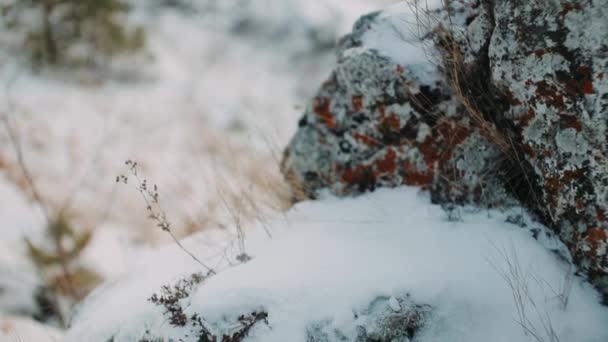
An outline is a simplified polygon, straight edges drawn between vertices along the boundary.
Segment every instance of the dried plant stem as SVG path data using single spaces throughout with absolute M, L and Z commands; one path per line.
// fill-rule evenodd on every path
M 542 282 L 529 270 L 524 270 L 519 261 L 515 248 L 512 245 L 510 253 L 505 248 L 501 248 L 492 243 L 494 248 L 502 259 L 502 262 L 498 262 L 488 259 L 489 264 L 505 281 L 510 288 L 518 317 L 515 321 L 522 329 L 525 335 L 531 336 L 538 342 L 559 342 L 560 340 L 554 328 L 550 314 L 545 310 L 543 310 L 534 298 L 530 285 L 530 279 L 534 280 L 540 289 L 544 290 Z M 530 316 L 529 310 L 536 316 L 536 323 Z M 504 261 L 505 267 L 499 266 Z
M 41 195 L 36 185 L 32 175 L 26 163 L 21 143 L 15 121 L 9 113 L 5 113 L 2 117 L 2 121 L 16 156 L 18 165 L 22 173 L 33 198 L 40 206 L 47 222 L 51 222 L 51 214 L 46 202 Z
M 138 163 L 133 161 L 129 160 L 124 163 L 129 167 L 130 172 L 137 182 L 136 189 L 140 194 L 146 205 L 146 210 L 148 211 L 150 219 L 156 222 L 157 227 L 158 227 L 169 235 L 173 241 L 180 249 L 208 271 L 208 275 L 216 274 L 215 270 L 204 263 L 195 255 L 186 248 L 183 245 L 171 230 L 171 226 L 166 217 L 166 213 L 162 208 L 160 204 L 158 189 L 157 185 L 153 185 L 153 190 L 149 190 L 147 180 L 140 177 L 137 169 Z M 128 183 L 128 176 L 122 175 L 116 178 L 117 183 L 121 181 L 126 184 Z
M 50 227 L 55 223 L 48 204 L 39 191 L 25 160 L 24 154 L 15 119 L 9 113 L 5 113 L 1 118 L 16 156 L 19 168 L 34 199 L 39 204 L 45 218 L 47 226 Z M 65 281 L 66 289 L 72 298 L 78 298 L 78 292 L 73 282 L 73 278 L 69 268 L 69 262 L 68 257 L 62 242 L 61 236 L 55 235 L 53 239 L 55 249 L 59 257 L 62 276 Z M 64 321 L 60 314 L 60 321 Z

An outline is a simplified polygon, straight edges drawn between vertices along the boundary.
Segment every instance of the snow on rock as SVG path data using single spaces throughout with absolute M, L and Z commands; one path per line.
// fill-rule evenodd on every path
M 347 195 L 405 184 L 431 188 L 434 201 L 442 203 L 472 203 L 484 207 L 510 207 L 519 203 L 535 214 L 556 231 L 569 248 L 577 266 L 608 297 L 608 171 L 606 138 L 608 105 L 608 38 L 605 34 L 608 21 L 608 3 L 604 0 L 587 2 L 539 1 L 530 3 L 516 0 L 500 1 L 459 0 L 450 2 L 449 9 L 436 8 L 411 14 L 411 8 L 404 4 L 387 11 L 363 16 L 338 48 L 338 61 L 334 71 L 306 108 L 296 133 L 285 151 L 282 170 L 298 198 L 315 196 L 319 189 L 328 188 L 335 194 Z
M 542 324 L 550 326 L 560 341 L 600 342 L 608 340 L 608 309 L 600 305 L 598 293 L 581 279 L 572 274 L 567 262 L 554 251 L 563 252 L 565 248 L 550 231 L 526 217 L 517 225 L 508 222 L 509 213 L 474 209 L 463 210 L 459 221 L 450 220 L 439 206 L 429 204 L 429 196 L 414 188 L 398 188 L 346 199 L 323 196 L 319 201 L 298 203 L 286 216 L 270 223 L 271 240 L 262 228 L 251 230 L 245 242 L 252 260 L 205 277 L 202 268 L 173 245 L 147 258 L 121 278 L 107 284 L 92 294 L 76 312 L 65 341 L 108 341 L 173 340 L 196 341 L 203 336 L 220 336 L 238 331 L 253 321 L 245 341 L 409 341 L 438 341 L 497 342 L 530 341 L 516 321 L 521 320 L 506 274 L 512 274 L 514 288 L 525 292 L 523 315 L 534 332 L 548 338 Z M 194 253 L 204 253 L 207 247 L 199 238 L 187 241 L 186 246 Z M 178 298 L 157 306 L 148 300 L 155 294 L 160 298 Z M 567 279 L 566 292 L 556 292 Z M 566 306 L 561 298 L 560 293 L 568 297 Z

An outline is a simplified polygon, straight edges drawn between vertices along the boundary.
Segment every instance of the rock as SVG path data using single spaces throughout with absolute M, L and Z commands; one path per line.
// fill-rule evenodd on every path
M 526 161 L 531 167 L 536 184 L 540 189 L 540 198 L 532 205 L 539 209 L 570 249 L 575 262 L 604 293 L 608 296 L 608 222 L 605 215 L 608 209 L 608 34 L 608 0 L 523 2 L 512 0 L 497 3 L 491 10 L 495 26 L 489 46 L 491 81 L 505 90 L 512 98 L 506 111 L 500 114 L 512 125 Z
M 357 332 L 356 342 L 409 342 L 415 335 L 417 331 L 423 327 L 425 320 L 431 314 L 431 307 L 427 305 L 419 305 L 414 303 L 408 295 L 399 298 L 393 297 L 377 297 L 372 301 L 367 309 L 361 312 L 355 313 L 355 319 L 353 323 Z M 317 342 L 350 341 L 346 334 L 334 325 L 332 321 L 324 321 L 310 326 L 307 332 L 307 342 Z M 395 305 L 399 310 L 394 309 Z
M 602 293 L 608 303 L 608 73 L 608 14 L 608 0 L 582 1 L 545 0 L 531 3 L 519 0 L 491 1 L 460 0 L 450 2 L 450 10 L 440 9 L 427 13 L 431 21 L 420 36 L 381 41 L 412 21 L 403 19 L 404 11 L 390 11 L 363 16 L 355 25 L 352 33 L 340 41 L 336 68 L 305 110 L 297 132 L 285 150 L 282 171 L 294 190 L 295 199 L 316 197 L 320 189 L 328 189 L 335 195 L 355 195 L 381 187 L 415 185 L 431 190 L 432 199 L 438 203 L 474 204 L 481 207 L 525 207 L 558 234 L 568 247 L 577 266 Z M 426 64 L 397 57 L 394 50 L 417 51 L 412 39 L 421 44 L 435 44 Z M 430 62 L 440 56 L 438 65 Z
M 351 195 L 373 190 L 378 187 L 393 187 L 405 184 L 427 186 L 434 184 L 442 169 L 440 180 L 443 193 L 455 200 L 467 202 L 475 201 L 490 206 L 512 202 L 500 182 L 490 181 L 472 174 L 483 169 L 488 169 L 498 155 L 475 131 L 436 68 L 429 69 L 426 65 L 405 65 L 395 62 L 378 50 L 366 48 L 363 43 L 366 32 L 391 30 L 392 22 L 376 12 L 362 17 L 354 26 L 353 33 L 342 39 L 338 47 L 338 62 L 337 67 L 312 100 L 299 123 L 299 129 L 285 151 L 281 169 L 300 196 L 315 198 L 319 189 L 328 188 L 336 195 Z M 453 183 L 457 178 L 459 185 Z

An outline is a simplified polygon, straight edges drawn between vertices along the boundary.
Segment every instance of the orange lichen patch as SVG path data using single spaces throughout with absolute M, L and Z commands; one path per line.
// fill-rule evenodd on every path
M 377 127 L 378 132 L 381 134 L 381 141 L 384 143 L 394 145 L 401 143 L 400 124 L 400 119 L 396 114 L 392 113 L 388 116 L 383 118 L 380 122 Z
M 541 48 L 542 49 L 538 49 L 534 51 L 534 54 L 537 56 L 535 57 L 539 57 L 539 58 L 543 56 L 546 52 L 546 50 Z
M 389 148 L 386 153 L 383 159 L 378 160 L 376 163 L 377 170 L 380 172 L 389 173 L 393 173 L 396 171 L 397 163 L 397 155 L 395 151 L 391 148 Z
M 354 95 L 356 96 L 352 96 L 352 105 L 354 110 L 358 112 L 360 112 L 363 108 L 363 97 L 360 95 Z
M 546 81 L 541 81 L 536 83 L 537 88 L 535 93 L 537 97 L 543 99 L 546 104 L 562 109 L 566 109 L 565 108 L 564 96 L 554 87 L 545 82 Z
M 582 89 L 582 92 L 585 94 L 593 94 L 594 92 L 593 83 L 590 79 L 589 81 L 584 82 Z
M 565 3 L 562 10 L 559 14 L 559 15 L 563 17 L 568 13 L 571 11 L 575 10 L 579 10 L 581 9 L 581 5 L 580 4 L 566 3 Z
M 506 99 L 510 105 L 514 106 L 517 105 L 521 105 L 522 103 L 515 95 L 512 91 L 508 90 L 506 90 L 505 95 Z
M 313 110 L 319 117 L 324 124 L 329 128 L 336 128 L 336 123 L 334 117 L 330 109 L 330 99 L 323 97 L 315 97 L 313 103 Z
M 438 135 L 444 139 L 440 140 L 433 134 L 425 139 L 425 143 L 421 144 L 420 149 L 425 156 L 425 161 L 430 169 L 431 169 L 437 160 L 446 160 L 450 158 L 455 148 L 463 142 L 471 133 L 471 129 L 460 124 L 443 120 L 445 121 L 440 122 L 436 128 Z M 430 146 L 426 143 L 430 138 L 436 141 L 432 144 L 435 151 L 429 149 Z
M 391 113 L 390 115 L 383 120 L 380 124 L 383 127 L 385 127 L 389 129 L 398 131 L 401 127 L 400 126 L 400 120 L 398 116 L 394 113 Z
M 553 201 L 555 201 L 563 188 L 570 186 L 570 184 L 578 182 L 576 181 L 584 176 L 584 169 L 577 169 L 573 170 L 564 171 L 563 175 L 557 176 L 547 177 L 544 185 L 545 191 L 550 197 Z M 582 207 L 578 210 L 583 210 L 586 204 L 583 198 L 579 198 L 575 204 L 576 208 Z M 580 204 L 577 202 L 581 201 Z
M 581 212 L 585 207 L 585 203 L 583 199 L 582 198 L 578 198 L 575 203 L 576 208 L 578 212 Z
M 587 230 L 587 234 L 586 241 L 591 249 L 590 253 L 594 256 L 598 249 L 604 244 L 608 243 L 608 234 L 606 229 L 594 227 Z
M 407 161 L 404 165 L 403 185 L 420 186 L 424 186 L 428 185 L 432 183 L 434 178 L 432 170 L 429 170 L 429 172 L 422 172 L 418 171 L 415 167 L 408 162 Z
M 545 189 L 547 193 L 551 195 L 555 195 L 559 192 L 560 188 L 560 181 L 558 177 L 550 177 L 546 179 L 545 184 Z
M 428 169 L 429 170 L 433 170 L 437 164 L 443 161 L 449 160 L 455 148 L 465 140 L 469 136 L 471 132 L 469 128 L 453 122 L 444 120 L 436 126 L 432 134 L 428 135 L 423 142 L 417 145 L 418 150 L 419 150 Z
M 377 140 L 364 134 L 357 132 L 353 134 L 353 137 L 358 141 L 366 145 L 370 146 L 377 147 L 381 145 Z
M 431 136 L 427 136 L 423 142 L 417 146 L 419 150 L 423 157 L 425 163 L 429 168 L 433 167 L 435 163 L 441 155 L 443 151 L 437 143 L 436 137 Z
M 524 126 L 526 126 L 529 122 L 529 121 L 533 119 L 536 113 L 532 107 L 529 107 L 526 113 L 526 115 L 524 115 L 515 119 L 515 121 Z
M 361 165 L 353 169 L 348 169 L 343 172 L 341 176 L 341 182 L 351 185 L 359 185 L 361 191 L 373 188 L 376 181 L 376 177 L 373 171 L 370 166 L 365 165 Z
M 607 219 L 606 218 L 605 212 L 602 208 L 596 207 L 596 216 L 598 220 L 598 221 L 603 222 Z
M 576 116 L 568 115 L 560 115 L 560 126 L 562 129 L 569 128 L 573 128 L 578 132 L 582 131 L 583 127 L 581 123 Z
M 553 151 L 548 149 L 544 151 L 543 154 L 545 157 L 550 158 L 553 156 Z
M 572 75 L 565 75 L 560 78 L 564 79 L 560 82 L 564 83 L 567 94 L 574 96 L 582 94 L 593 94 L 594 91 L 592 78 L 593 72 L 591 67 L 585 65 L 581 65 L 577 67 Z
M 383 104 L 379 104 L 378 106 L 378 110 L 380 115 L 380 119 L 381 121 L 385 119 L 386 115 L 385 108 Z
M 577 182 L 580 179 L 585 176 L 585 174 L 584 169 L 578 169 L 574 170 L 570 170 L 564 171 L 564 173 L 562 177 L 562 183 L 564 184 L 568 184 L 573 182 Z
M 531 144 L 527 143 L 528 144 L 522 144 L 521 146 L 523 151 L 528 157 L 532 158 L 536 158 L 537 156 L 536 150 L 534 148 Z

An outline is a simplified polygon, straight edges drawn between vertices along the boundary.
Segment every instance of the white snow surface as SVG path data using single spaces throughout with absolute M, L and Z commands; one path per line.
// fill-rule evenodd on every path
M 214 323 L 256 310 L 265 309 L 269 315 L 269 328 L 259 322 L 246 341 L 306 341 L 306 327 L 316 322 L 329 321 L 353 341 L 355 332 L 353 312 L 363 310 L 376 296 L 397 297 L 408 292 L 416 303 L 432 305 L 432 315 L 414 341 L 513 342 L 535 340 L 530 336 L 526 336 L 517 322 L 519 316 L 515 308 L 512 291 L 498 270 L 508 270 L 507 261 L 518 268 L 536 309 L 524 299 L 526 313 L 537 332 L 548 341 L 538 317 L 550 323 L 560 341 L 601 342 L 608 340 L 608 308 L 600 306 L 598 294 L 579 278 L 573 278 L 567 308 L 563 308 L 554 292 L 564 280 L 568 270 L 566 263 L 550 250 L 564 248 L 539 226 L 527 219 L 528 228 L 539 228 L 545 238 L 542 244 L 533 238 L 529 230 L 506 222 L 507 213 L 481 210 L 463 210 L 458 221 L 448 220 L 445 212 L 438 206 L 430 204 L 428 195 L 412 187 L 380 191 L 357 198 L 336 199 L 332 197 L 298 204 L 283 217 L 270 224 L 271 239 L 261 227 L 250 230 L 246 243 L 247 251 L 254 259 L 244 264 L 226 268 L 205 281 L 182 303 L 188 315 L 198 313 L 208 322 Z M 164 284 L 170 284 L 180 277 L 203 269 L 172 245 L 145 259 L 124 276 L 93 293 L 78 311 L 66 336 L 67 342 L 88 341 L 135 341 L 149 331 L 151 336 L 195 341 L 195 337 L 185 338 L 187 328 L 173 328 L 160 309 L 146 300 Z M 204 255 L 207 247 L 195 237 L 186 244 L 194 254 Z
M 58 329 L 45 325 L 39 323 L 26 318 L 18 317 L 13 317 L 0 315 L 0 342 L 55 342 L 62 341 L 63 333 Z

